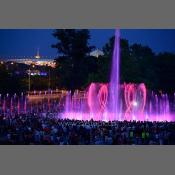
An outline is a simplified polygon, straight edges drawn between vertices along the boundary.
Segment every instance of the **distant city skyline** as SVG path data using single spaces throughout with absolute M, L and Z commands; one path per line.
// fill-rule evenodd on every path
M 32 56 L 36 55 L 38 47 L 39 48 L 41 56 L 54 56 L 58 53 L 56 49 L 51 48 L 51 45 L 58 41 L 52 36 L 53 29 L 0 29 L 0 56 L 8 57 L 9 56 Z M 164 52 L 164 51 L 171 52 L 175 53 L 175 29 L 171 30 L 161 29 L 121 29 L 121 38 L 124 38 L 128 40 L 130 44 L 139 43 L 145 46 L 149 46 L 155 53 Z M 90 29 L 91 38 L 88 43 L 95 46 L 99 49 L 101 49 L 109 39 L 111 37 L 114 35 L 114 29 Z

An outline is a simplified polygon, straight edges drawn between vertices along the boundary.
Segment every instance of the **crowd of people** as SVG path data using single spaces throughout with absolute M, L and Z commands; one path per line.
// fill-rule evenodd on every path
M 133 122 L 125 121 L 114 121 L 110 122 L 100 121 L 92 121 L 94 120 L 86 121 L 63 119 L 59 119 L 59 117 L 50 117 L 47 113 L 44 117 L 36 113 L 29 113 L 27 114 L 16 114 L 16 116 L 11 117 L 1 114 L 0 119 L 0 144 L 11 145 L 34 145 L 48 145 L 52 144 L 57 145 L 160 145 L 168 145 L 175 144 L 175 122 L 148 122 L 150 121 L 141 122 L 131 121 Z

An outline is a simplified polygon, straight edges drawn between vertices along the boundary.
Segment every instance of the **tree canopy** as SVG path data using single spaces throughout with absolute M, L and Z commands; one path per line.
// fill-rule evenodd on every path
M 59 30 L 59 29 L 54 31 L 53 36 L 59 41 L 51 47 L 58 49 L 59 56 L 57 60 L 57 67 L 59 82 L 59 87 L 71 90 L 73 91 L 78 88 L 78 89 L 82 87 L 86 84 L 86 79 L 88 75 L 88 68 L 92 67 L 88 64 L 94 64 L 92 58 L 90 58 L 89 54 L 91 51 L 93 47 L 88 45 L 88 41 L 90 37 L 89 31 L 84 29 L 80 30 L 76 29 L 67 29 Z M 86 62 L 89 57 L 89 63 Z

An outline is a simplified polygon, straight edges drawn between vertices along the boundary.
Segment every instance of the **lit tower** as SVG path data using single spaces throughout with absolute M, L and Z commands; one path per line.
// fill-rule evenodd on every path
M 90 53 L 90 56 L 93 56 L 97 58 L 100 56 L 103 56 L 105 54 L 99 49 L 97 49 L 93 51 Z
M 37 53 L 35 57 L 36 59 L 40 59 L 39 48 L 37 49 Z

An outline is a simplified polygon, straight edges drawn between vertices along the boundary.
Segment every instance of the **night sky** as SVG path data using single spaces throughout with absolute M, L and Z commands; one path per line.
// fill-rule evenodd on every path
M 56 39 L 52 36 L 53 29 L 14 29 L 16 30 L 8 29 L 6 30 L 1 28 L 0 33 L 0 56 L 32 56 L 36 54 L 37 47 L 40 49 L 40 54 L 44 56 L 56 56 L 56 49 L 51 48 L 51 44 L 56 43 Z M 153 51 L 157 53 L 166 51 L 175 53 L 175 30 L 164 30 L 158 29 L 154 30 L 146 29 L 121 29 L 121 37 L 127 39 L 130 44 L 135 43 L 140 43 L 145 46 L 149 46 Z M 108 29 L 91 29 L 90 31 L 91 35 L 90 44 L 95 46 L 100 49 L 103 47 L 110 37 L 114 35 L 114 30 Z

